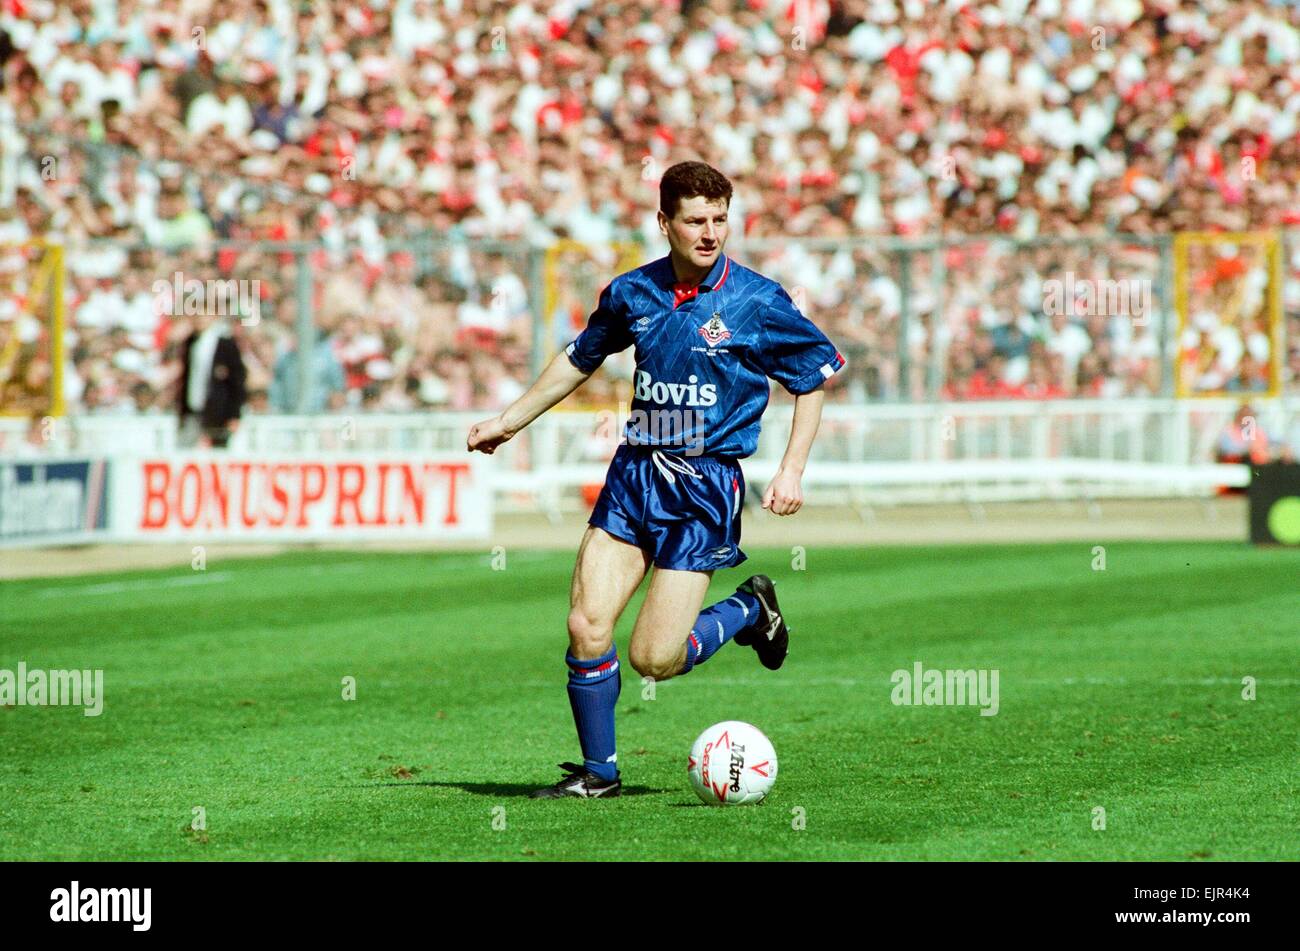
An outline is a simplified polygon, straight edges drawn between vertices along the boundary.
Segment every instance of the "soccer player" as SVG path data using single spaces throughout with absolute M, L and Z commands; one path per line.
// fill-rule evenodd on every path
M 802 505 L 801 477 L 821 418 L 824 382 L 845 365 L 844 358 L 777 283 L 725 256 L 732 185 L 724 175 L 702 162 L 685 162 L 670 167 L 661 179 L 658 224 L 670 247 L 669 255 L 613 279 L 604 289 L 584 331 L 551 362 L 531 387 L 500 415 L 471 427 L 467 449 L 489 454 L 581 385 L 609 355 L 635 346 L 634 397 L 622 443 L 613 458 L 578 551 L 568 614 L 568 692 L 584 763 L 562 763 L 563 779 L 532 794 L 539 798 L 619 796 L 621 788 L 615 745 L 615 708 L 622 684 L 612 630 L 653 563 L 655 569 L 631 638 L 628 657 L 640 675 L 661 680 L 691 672 L 730 641 L 752 647 L 765 668 L 780 669 L 788 652 L 788 630 L 769 577 L 754 575 L 726 599 L 700 609 L 714 571 L 742 564 L 740 512 L 746 489 L 739 460 L 754 453 L 772 377 L 796 396 L 792 432 L 779 469 L 762 497 L 762 507 L 781 517 L 795 514 Z

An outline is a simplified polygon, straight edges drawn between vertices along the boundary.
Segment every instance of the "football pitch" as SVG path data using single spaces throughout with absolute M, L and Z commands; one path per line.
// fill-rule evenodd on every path
M 749 563 L 714 576 L 710 602 L 756 571 L 774 577 L 792 632 L 790 659 L 779 673 L 763 670 L 752 650 L 731 645 L 687 676 L 646 688 L 625 658 L 639 593 L 617 627 L 623 680 L 618 723 L 624 797 L 607 801 L 529 801 L 528 791 L 558 779 L 557 762 L 580 759 L 565 690 L 565 619 L 573 552 L 508 552 L 504 570 L 489 555 L 302 552 L 268 558 L 209 562 L 205 568 L 0 582 L 0 670 L 103 669 L 104 706 L 98 717 L 73 706 L 0 707 L 0 860 L 853 859 L 890 860 L 1207 860 L 1300 858 L 1300 550 L 1255 550 L 1240 543 L 1079 544 L 808 549 L 803 570 L 792 569 L 790 549 L 749 549 Z M 720 808 L 702 805 L 687 784 L 686 752 L 701 729 L 728 718 L 753 722 L 773 740 L 781 768 L 772 794 L 759 806 Z M 984 716 L 979 705 L 900 705 L 892 674 L 923 669 L 997 672 L 997 714 Z

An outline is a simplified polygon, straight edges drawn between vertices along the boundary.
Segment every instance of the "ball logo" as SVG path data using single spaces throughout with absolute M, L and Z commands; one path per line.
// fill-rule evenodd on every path
M 703 337 L 710 347 L 714 347 L 731 337 L 731 333 L 718 313 L 714 313 L 709 321 L 698 329 L 698 333 Z
M 649 372 L 638 370 L 635 375 L 634 399 L 661 404 L 672 404 L 690 406 L 714 406 L 717 401 L 717 384 L 710 383 L 699 385 L 698 377 L 692 373 L 686 384 L 668 383 L 661 381 L 654 381 Z
M 744 753 L 745 749 L 743 745 L 737 743 L 731 745 L 730 778 L 730 788 L 732 792 L 740 792 L 740 778 L 744 763 Z

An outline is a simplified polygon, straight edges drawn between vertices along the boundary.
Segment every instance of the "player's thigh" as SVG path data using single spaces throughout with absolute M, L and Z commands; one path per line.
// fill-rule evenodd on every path
M 568 626 L 572 652 L 577 659 L 592 659 L 607 652 L 612 641 L 613 628 L 622 612 L 642 581 L 650 565 L 650 556 L 638 547 L 616 538 L 601 529 L 589 525 L 580 544 L 572 581 Z
M 686 640 L 699 614 L 710 583 L 712 571 L 669 570 L 656 567 L 652 575 L 646 598 L 638 615 L 629 650 L 630 659 L 635 669 L 644 675 L 664 679 L 678 672 L 685 657 Z

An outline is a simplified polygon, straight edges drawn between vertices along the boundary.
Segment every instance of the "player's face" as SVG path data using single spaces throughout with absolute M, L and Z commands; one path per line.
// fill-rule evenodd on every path
M 701 195 L 681 200 L 675 216 L 669 219 L 660 211 L 659 220 L 661 231 L 667 238 L 676 258 L 703 273 L 707 273 L 722 253 L 729 233 L 728 216 L 728 202 L 724 199 L 707 199 Z

